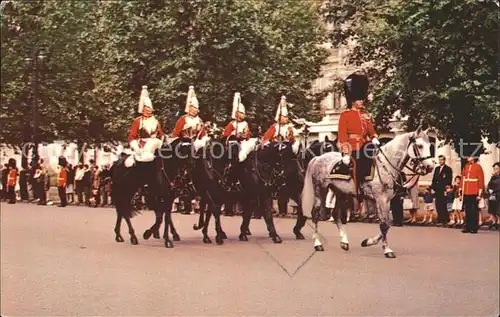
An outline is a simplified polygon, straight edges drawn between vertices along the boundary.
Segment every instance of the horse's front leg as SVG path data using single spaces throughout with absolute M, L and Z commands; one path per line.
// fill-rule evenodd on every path
M 122 216 L 118 211 L 117 213 L 117 218 L 114 231 L 115 233 L 115 241 L 118 242 L 124 242 L 124 240 L 122 236 L 121 235 L 120 228 L 121 226 Z
M 282 243 L 282 240 L 277 233 L 275 227 L 273 219 L 272 210 L 272 200 L 271 195 L 268 196 L 263 198 L 262 201 L 264 201 L 264 219 L 266 223 L 270 238 L 271 238 L 274 243 Z
M 155 223 L 148 229 L 143 233 L 143 239 L 148 240 L 151 236 L 152 234 L 155 239 L 160 239 L 159 230 L 163 221 L 163 213 L 155 206 L 154 210 L 155 214 Z
M 240 231 L 239 240 L 242 241 L 248 241 L 249 230 L 249 226 L 252 214 L 252 207 L 251 209 L 252 204 L 250 202 L 251 197 L 250 199 L 243 199 L 242 201 L 243 215 L 242 219 L 242 223 L 240 227 Z
M 173 239 L 173 241 L 179 241 L 181 240 L 179 235 L 173 223 L 172 216 L 170 216 L 170 222 L 169 227 L 170 225 L 170 231 L 172 235 Z
M 131 223 L 130 217 L 124 217 L 129 229 L 130 239 L 131 244 L 136 245 L 138 244 L 138 239 L 136 235 L 135 236 L 135 231 Z
M 209 202 L 208 207 L 206 213 L 206 217 L 204 222 L 203 225 L 202 233 L 203 235 L 203 242 L 208 244 L 212 242 L 208 235 L 208 229 L 211 217 L 213 212 L 213 204 Z
M 214 212 L 213 212 L 215 220 L 216 238 L 216 243 L 219 245 L 223 244 L 223 239 L 227 239 L 227 235 L 225 233 L 222 229 L 221 224 L 221 205 L 215 205 L 214 208 Z
M 170 239 L 169 234 L 169 228 L 172 224 L 171 211 L 172 207 L 173 199 L 161 198 L 159 198 L 158 205 L 159 211 L 163 213 L 164 215 L 164 224 L 165 222 L 164 230 L 164 235 L 163 235 L 165 247 L 168 248 L 172 248 L 174 247 L 173 243 Z

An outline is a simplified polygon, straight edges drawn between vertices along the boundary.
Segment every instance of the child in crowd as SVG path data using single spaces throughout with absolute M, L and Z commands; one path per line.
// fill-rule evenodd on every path
M 460 181 L 461 183 L 461 176 L 456 176 L 454 180 L 453 189 L 454 197 L 453 204 L 452 208 L 456 217 L 455 225 L 457 226 L 461 226 L 464 224 L 464 220 L 463 203 L 461 199 L 460 198 L 462 193 L 461 192 Z
M 425 190 L 424 196 L 425 210 L 424 219 L 419 223 L 422 224 L 431 224 L 433 223 L 434 205 L 433 200 L 433 196 L 430 187 Z
M 447 225 L 449 226 L 453 226 L 454 224 L 458 222 L 457 216 L 456 215 L 453 209 L 454 193 L 453 188 L 450 184 L 445 187 L 445 195 L 447 210 L 449 214 L 449 218 L 450 220 Z

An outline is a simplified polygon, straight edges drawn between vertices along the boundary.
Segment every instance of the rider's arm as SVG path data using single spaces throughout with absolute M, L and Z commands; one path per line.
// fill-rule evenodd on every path
M 288 128 L 289 141 L 291 142 L 295 142 L 294 128 L 290 125 Z
M 368 122 L 367 127 L 367 131 L 370 138 L 370 139 L 377 138 L 379 138 L 378 137 L 374 128 L 373 122 L 374 121 L 370 119 Z
M 245 139 L 247 140 L 251 138 L 252 137 L 251 132 L 249 127 L 247 126 L 245 130 Z
M 223 137 L 227 137 L 230 136 L 234 129 L 232 122 L 230 122 L 225 128 L 223 132 Z
M 348 119 L 346 113 L 347 112 L 345 112 L 340 115 L 339 121 L 338 132 L 338 145 L 342 153 L 346 155 L 350 154 L 349 148 L 348 135 Z
M 139 135 L 140 121 L 140 119 L 135 119 L 132 124 L 129 134 L 129 140 L 128 138 L 129 143 L 132 141 L 137 139 Z
M 157 138 L 161 139 L 164 135 L 165 134 L 163 130 L 161 122 L 158 119 L 157 121 Z
M 275 130 L 275 126 L 273 125 L 268 129 L 262 138 L 262 142 L 266 142 L 271 141 L 274 137 L 276 131 Z
M 181 137 L 182 132 L 184 128 L 185 122 L 185 118 L 184 116 L 178 119 L 173 131 L 173 136 L 176 137 Z

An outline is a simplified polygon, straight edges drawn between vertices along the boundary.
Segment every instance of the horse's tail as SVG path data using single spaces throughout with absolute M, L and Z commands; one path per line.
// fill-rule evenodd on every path
M 311 217 L 314 206 L 315 200 L 315 194 L 313 181 L 312 176 L 312 171 L 315 165 L 316 157 L 315 157 L 309 162 L 304 180 L 304 185 L 302 190 L 301 199 L 302 210 L 305 217 Z

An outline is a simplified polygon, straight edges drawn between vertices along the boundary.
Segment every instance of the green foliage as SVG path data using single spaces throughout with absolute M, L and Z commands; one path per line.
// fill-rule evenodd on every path
M 46 0 L 42 2 L 17 2 L 6 5 L 2 18 L 2 82 L 0 122 L 3 126 L 0 142 L 14 144 L 30 138 L 31 131 L 32 92 L 29 72 L 24 62 L 27 53 L 35 47 L 44 46 L 48 51 L 48 58 L 43 67 L 40 80 L 40 139 L 47 141 L 57 139 L 98 144 L 107 141 L 124 140 L 132 119 L 136 114 L 141 86 L 147 85 L 157 114 L 167 131 L 172 128 L 178 115 L 183 112 L 188 85 L 194 85 L 200 102 L 202 118 L 222 124 L 228 121 L 234 92 L 240 91 L 251 121 L 266 126 L 274 117 L 274 112 L 283 93 L 294 106 L 293 111 L 298 116 L 313 116 L 323 94 L 310 94 L 311 83 L 318 75 L 328 53 L 318 46 L 327 39 L 317 16 L 317 7 L 301 0 L 266 1 L 262 0 L 202 0 L 98 1 L 70 1 Z
M 437 129 L 441 137 L 454 143 L 457 149 L 461 139 L 465 142 L 480 142 L 482 136 L 487 136 L 490 142 L 499 142 L 500 106 L 498 82 L 499 50 L 498 32 L 499 28 L 498 8 L 492 1 L 458 0 L 429 1 L 423 0 L 357 1 L 330 0 L 323 13 L 327 20 L 335 25 L 330 38 L 335 45 L 345 43 L 347 39 L 354 39 L 357 43 L 351 54 L 351 61 L 359 65 L 371 61 L 370 73 L 373 78 L 375 99 L 373 105 L 379 123 L 383 125 L 392 113 L 397 109 L 410 116 L 409 128 L 413 128 L 423 117 Z M 465 154 L 472 149 L 465 149 Z

